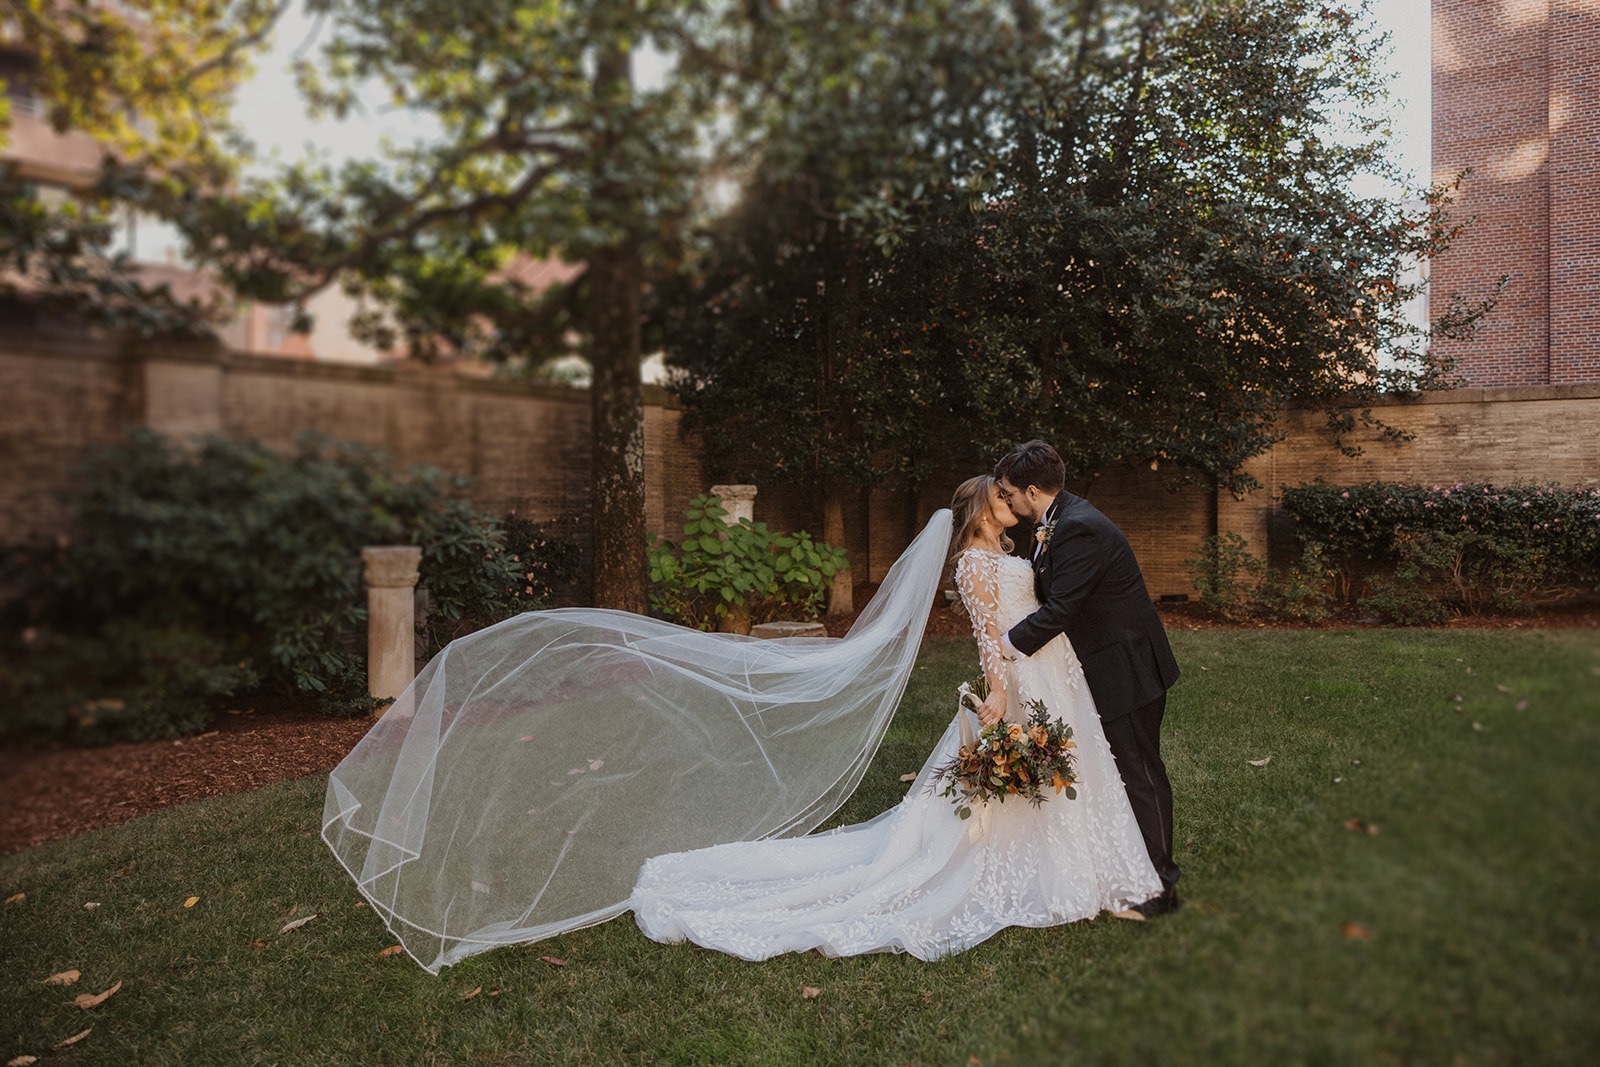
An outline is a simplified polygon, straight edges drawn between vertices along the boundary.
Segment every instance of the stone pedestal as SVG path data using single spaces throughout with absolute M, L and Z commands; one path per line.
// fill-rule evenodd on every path
M 807 637 L 827 637 L 828 633 L 824 624 L 820 622 L 786 621 L 774 621 L 755 625 L 750 631 L 751 636 L 761 638 Z
M 752 484 L 733 484 L 731 485 L 715 485 L 709 488 L 709 494 L 719 498 L 723 507 L 728 513 L 725 520 L 729 525 L 737 525 L 742 518 L 754 521 L 753 506 L 759 488 Z
M 362 549 L 365 582 L 368 589 L 368 686 L 370 695 L 377 699 L 394 700 L 415 677 L 415 635 L 414 590 L 417 583 L 422 549 L 412 546 L 369 546 Z

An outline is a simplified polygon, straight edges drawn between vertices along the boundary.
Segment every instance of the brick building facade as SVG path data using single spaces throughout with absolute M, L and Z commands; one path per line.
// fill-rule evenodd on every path
M 1592 0 L 1433 0 L 1433 172 L 1436 181 L 1448 181 L 1469 168 L 1457 205 L 1460 217 L 1477 217 L 1466 233 L 1432 265 L 1432 291 L 1435 301 L 1457 294 L 1482 297 L 1502 273 L 1510 279 L 1503 299 L 1472 342 L 1440 342 L 1469 386 L 1569 384 L 1600 382 L 1600 5 Z

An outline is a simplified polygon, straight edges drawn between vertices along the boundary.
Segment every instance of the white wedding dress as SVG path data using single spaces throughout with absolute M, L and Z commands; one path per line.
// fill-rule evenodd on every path
M 736 842 L 659 856 L 645 861 L 628 903 L 640 928 L 655 941 L 693 943 L 751 960 L 814 949 L 835 956 L 899 950 L 927 960 L 965 950 L 1009 926 L 1041 927 L 1086 919 L 1149 899 L 1161 891 L 1103 733 L 1077 657 L 1063 635 L 1023 661 L 1007 662 L 1000 656 L 999 635 L 1037 607 L 1030 565 L 1022 559 L 969 548 L 957 561 L 956 576 L 987 672 L 1006 678 L 1010 721 L 1024 721 L 1021 703 L 1036 699 L 1071 726 L 1077 743 L 1078 799 L 1052 796 L 1037 808 L 1018 798 L 976 806 L 966 821 L 930 782 L 934 769 L 948 761 L 959 746 L 959 722 L 953 721 L 896 807 L 869 821 L 810 836 Z

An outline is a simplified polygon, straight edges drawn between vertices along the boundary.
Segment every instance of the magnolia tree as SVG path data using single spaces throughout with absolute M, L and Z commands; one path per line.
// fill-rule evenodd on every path
M 906 239 L 948 213 L 966 216 L 977 201 L 987 127 L 1006 100 L 992 76 L 1008 65 L 1013 36 L 988 2 L 906 0 L 864 5 L 795 2 L 770 12 L 748 45 L 745 77 L 763 88 L 736 113 L 746 138 L 721 159 L 723 176 L 741 190 L 737 204 L 686 235 L 681 270 L 661 279 L 651 322 L 677 373 L 673 382 L 718 474 L 749 480 L 797 482 L 816 492 L 827 542 L 844 544 L 844 501 L 862 486 L 914 479 L 926 468 L 929 404 L 941 395 L 938 347 L 929 344 L 927 302 L 943 285 L 935 266 L 907 252 Z M 849 610 L 851 574 L 835 573 L 831 609 Z
M 1406 311 L 1422 288 L 1411 267 L 1442 251 L 1453 235 L 1446 187 L 1422 190 L 1413 203 L 1361 193 L 1360 177 L 1397 178 L 1387 155 L 1384 79 L 1375 60 L 1387 43 L 1361 7 L 1277 0 L 1038 3 L 1015 0 L 978 17 L 925 26 L 914 17 L 934 5 L 884 5 L 924 32 L 865 40 L 867 60 L 828 70 L 826 53 L 796 56 L 793 74 L 849 99 L 850 120 L 790 123 L 778 180 L 759 170 L 739 208 L 703 227 L 658 317 L 683 398 L 725 476 L 800 480 L 827 494 L 963 463 L 982 470 L 1007 443 L 1037 435 L 1057 443 L 1077 485 L 1118 462 L 1152 466 L 1177 483 L 1195 479 L 1242 492 L 1254 483 L 1241 467 L 1276 441 L 1285 404 L 1322 406 L 1336 435 L 1373 416 L 1362 407 L 1382 392 L 1427 389 L 1449 382 L 1449 367 L 1428 357 L 1428 337 L 1467 332 L 1488 307 L 1447 302 L 1430 328 L 1412 325 Z

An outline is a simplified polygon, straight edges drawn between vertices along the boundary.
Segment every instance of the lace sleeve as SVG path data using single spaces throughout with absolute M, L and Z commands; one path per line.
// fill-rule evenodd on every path
M 956 567 L 956 584 L 971 621 L 985 677 L 992 692 L 1006 692 L 1005 660 L 1001 648 L 1001 631 L 998 620 L 998 574 L 1001 558 L 991 553 L 969 550 L 959 558 Z

